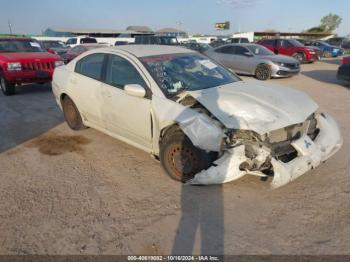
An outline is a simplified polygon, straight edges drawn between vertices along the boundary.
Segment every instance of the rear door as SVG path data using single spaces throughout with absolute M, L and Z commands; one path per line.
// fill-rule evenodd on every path
M 265 39 L 267 40 L 263 40 L 261 41 L 261 45 L 265 46 L 267 48 L 273 52 L 276 53 L 276 40 L 272 39 Z
M 234 53 L 234 49 L 235 47 L 231 45 L 228 45 L 221 47 L 211 51 L 211 54 L 214 54 L 210 57 L 212 58 L 216 61 L 223 65 L 232 69 L 235 70 L 234 66 L 233 68 L 232 58 Z
M 294 48 L 292 44 L 286 39 L 278 39 L 277 42 L 277 48 L 276 46 L 277 53 L 275 54 L 279 54 L 291 56 L 294 54 Z
M 250 74 L 252 72 L 254 56 L 247 56 L 247 53 L 251 53 L 246 47 L 237 45 L 234 49 L 233 52 L 232 56 L 230 60 L 231 68 L 235 70 L 236 72 L 241 73 L 246 73 Z
M 69 93 L 72 99 L 75 103 L 83 117 L 90 122 L 105 129 L 101 113 L 101 108 L 104 103 L 101 91 L 102 68 L 106 58 L 106 54 L 102 53 L 96 53 L 86 56 L 77 62 L 75 69 L 75 73 L 70 76 L 69 82 L 70 88 Z

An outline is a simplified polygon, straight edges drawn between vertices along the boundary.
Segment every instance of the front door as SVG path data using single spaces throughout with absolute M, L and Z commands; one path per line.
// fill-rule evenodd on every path
M 110 54 L 109 56 L 106 68 L 105 83 L 102 84 L 102 94 L 104 98 L 104 103 L 101 107 L 101 111 L 108 130 L 112 133 L 128 140 L 141 148 L 148 150 L 152 150 L 152 134 L 151 130 L 152 126 L 151 121 L 151 105 L 150 92 L 147 92 L 147 96 L 142 98 L 129 95 L 124 92 L 124 86 L 130 84 L 139 84 L 148 90 L 146 82 L 142 76 L 140 71 L 136 69 L 132 62 L 125 57 Z

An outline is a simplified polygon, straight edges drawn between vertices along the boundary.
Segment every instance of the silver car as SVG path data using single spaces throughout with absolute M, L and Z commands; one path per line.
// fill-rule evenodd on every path
M 229 44 L 227 45 L 218 47 L 205 52 L 206 55 L 216 61 L 240 74 L 253 75 L 260 80 L 266 80 L 272 77 L 276 78 L 279 77 L 287 77 L 295 75 L 300 72 L 300 63 L 294 58 L 282 55 L 277 55 L 261 45 L 253 44 Z

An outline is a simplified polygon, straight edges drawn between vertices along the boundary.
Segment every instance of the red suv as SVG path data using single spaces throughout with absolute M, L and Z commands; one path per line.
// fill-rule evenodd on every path
M 42 83 L 51 82 L 54 68 L 63 64 L 62 59 L 58 56 L 44 51 L 36 40 L 29 38 L 5 37 L 7 38 L 0 38 L 0 83 L 1 89 L 5 95 L 14 95 L 16 85 L 32 83 Z
M 276 54 L 291 56 L 298 60 L 301 63 L 309 62 L 313 62 L 318 59 L 318 55 L 316 50 L 314 48 L 305 46 L 296 40 L 294 39 L 265 39 L 257 42 L 259 44 L 264 46 L 269 49 Z

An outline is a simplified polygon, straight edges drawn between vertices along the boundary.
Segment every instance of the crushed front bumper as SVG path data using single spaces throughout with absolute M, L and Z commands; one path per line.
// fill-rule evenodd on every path
M 338 125 L 334 119 L 328 114 L 316 114 L 317 123 L 317 127 L 320 131 L 314 141 L 310 137 L 306 135 L 292 142 L 292 145 L 298 153 L 298 156 L 289 162 L 285 163 L 274 158 L 271 159 L 274 175 L 271 185 L 272 188 L 278 188 L 290 182 L 299 177 L 308 171 L 316 167 L 329 158 L 341 148 L 343 141 Z M 221 158 L 215 161 L 212 167 L 197 174 L 193 179 L 188 182 L 190 184 L 219 184 L 229 182 L 238 179 L 247 174 L 255 175 L 263 177 L 266 176 L 262 171 L 256 171 L 242 170 L 239 165 L 248 159 L 245 155 L 245 146 L 241 145 L 237 147 L 226 151 Z M 259 156 L 263 162 L 269 154 L 264 148 L 260 148 Z
M 310 170 L 317 167 L 321 163 L 325 161 L 337 152 L 341 148 L 343 141 L 337 122 L 329 114 L 323 113 L 316 116 L 317 117 L 318 127 L 320 131 L 314 142 L 307 135 L 293 142 L 292 145 L 298 152 L 298 156 L 288 163 L 284 163 L 275 159 L 271 161 L 274 171 L 274 177 L 271 184 L 272 188 L 276 188 L 285 185 Z

